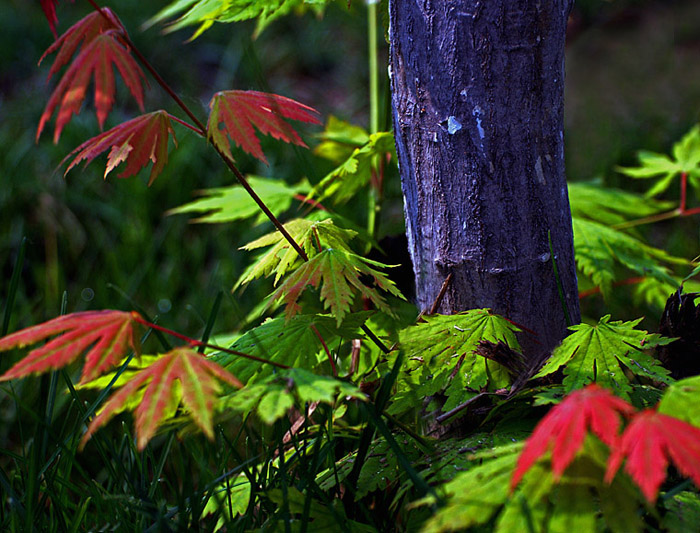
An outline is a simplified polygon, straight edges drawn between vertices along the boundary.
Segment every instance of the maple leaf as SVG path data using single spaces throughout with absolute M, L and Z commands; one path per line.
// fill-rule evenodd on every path
M 167 215 L 187 213 L 199 213 L 203 215 L 191 221 L 197 223 L 223 223 L 255 217 L 255 223 L 259 224 L 269 220 L 252 198 L 240 185 L 234 185 L 229 187 L 209 189 L 201 192 L 202 197 L 194 201 L 167 211 Z M 309 188 L 308 182 L 304 180 L 294 186 L 289 186 L 281 180 L 272 179 L 254 176 L 246 176 L 247 181 L 272 212 L 280 214 L 290 208 L 295 195 L 308 192 Z
M 326 309 L 330 308 L 339 326 L 350 307 L 353 297 L 353 287 L 369 300 L 379 309 L 390 315 L 392 314 L 392 309 L 375 289 L 364 284 L 360 279 L 360 275 L 369 276 L 376 286 L 398 297 L 403 298 L 400 292 L 386 275 L 374 269 L 369 265 L 381 267 L 388 266 L 343 250 L 327 248 L 297 268 L 284 282 L 271 297 L 270 303 L 280 299 L 286 303 L 286 315 L 289 319 L 301 310 L 298 300 L 301 294 L 310 286 L 316 288 L 320 287 L 320 296 Z
M 267 164 L 267 160 L 263 154 L 259 140 L 255 134 L 255 126 L 262 134 L 270 134 L 273 138 L 305 147 L 306 145 L 288 122 L 284 118 L 310 123 L 320 124 L 317 111 L 292 99 L 273 94 L 255 91 L 230 90 L 216 93 L 209 104 L 211 110 L 207 127 L 208 137 L 216 147 L 232 159 L 229 138 L 242 149 Z M 220 128 L 221 123 L 224 127 Z
M 69 159 L 73 158 L 64 175 L 68 173 L 81 160 L 86 159 L 86 165 L 101 153 L 111 148 L 104 176 L 106 178 L 109 173 L 122 162 L 127 161 L 126 167 L 117 177 L 126 178 L 134 175 L 151 161 L 153 164 L 148 183 L 149 187 L 161 172 L 167 162 L 168 150 L 168 137 L 171 133 L 176 144 L 175 134 L 170 121 L 170 116 L 167 112 L 160 110 L 136 118 L 123 123 L 83 143 L 62 160 L 61 165 Z
M 634 407 L 602 387 L 592 384 L 581 390 L 573 392 L 559 404 L 551 409 L 535 428 L 519 458 L 511 480 L 511 489 L 515 487 L 533 464 L 548 451 L 552 449 L 552 468 L 555 478 L 559 478 L 583 445 L 586 431 L 590 428 L 597 437 L 611 448 L 615 449 L 619 439 L 620 415 L 631 415 L 634 411 Z
M 700 429 L 678 419 L 659 413 L 654 409 L 647 409 L 635 415 L 623 434 L 620 444 L 614 448 L 609 460 L 605 480 L 611 482 L 625 457 L 627 460 L 625 468 L 650 503 L 654 503 L 660 486 L 666 476 L 669 458 L 680 472 L 694 481 L 700 487 Z
M 87 352 L 81 378 L 81 383 L 92 380 L 117 364 L 129 348 L 138 352 L 139 346 L 138 341 L 134 334 L 135 313 L 110 310 L 80 312 L 62 316 L 41 324 L 24 329 L 0 339 L 0 351 L 28 346 L 58 335 L 41 347 L 31 350 L 28 355 L 16 364 L 0 377 L 0 382 L 35 374 L 39 374 L 68 365 L 80 356 L 83 352 Z
M 189 348 L 176 348 L 160 356 L 157 360 L 136 374 L 121 388 L 113 394 L 90 424 L 79 445 L 83 447 L 93 434 L 122 409 L 124 405 L 135 397 L 141 397 L 135 412 L 138 450 L 143 450 L 164 420 L 164 416 L 169 407 L 176 406 L 181 402 L 194 421 L 202 430 L 208 438 L 213 439 L 213 412 L 216 396 L 221 390 L 219 380 L 238 388 L 244 386 L 235 376 L 217 364 L 209 360 L 201 354 Z
M 279 231 L 275 231 L 251 242 L 240 249 L 252 250 L 272 245 L 272 248 L 265 253 L 247 269 L 236 284 L 236 288 L 255 279 L 275 273 L 275 284 L 293 267 L 299 264 L 301 260 L 296 252 Z M 319 221 L 304 219 L 295 219 L 285 224 L 285 228 L 292 237 L 304 250 L 308 257 L 312 257 L 325 248 L 331 248 L 352 253 L 347 243 L 357 235 L 356 231 L 339 228 L 330 218 Z
M 618 395 L 627 398 L 632 389 L 625 370 L 629 370 L 635 375 L 666 383 L 670 382 L 669 372 L 660 365 L 658 361 L 644 351 L 655 346 L 666 344 L 673 341 L 656 334 L 650 334 L 646 331 L 635 329 L 641 320 L 626 322 L 610 320 L 610 315 L 603 316 L 597 325 L 581 324 L 569 328 L 572 332 L 554 351 L 543 367 L 533 378 L 538 378 L 552 373 L 565 364 L 563 385 L 567 391 L 575 390 L 591 382 L 596 382 L 615 391 Z
M 46 18 L 50 26 L 52 32 L 55 38 L 57 37 L 56 26 L 58 22 L 56 11 L 56 6 L 59 0 L 40 0 L 41 6 L 44 12 Z
M 666 155 L 647 151 L 637 152 L 640 166 L 631 168 L 617 167 L 618 171 L 630 177 L 639 179 L 658 178 L 660 179 L 646 194 L 650 197 L 655 196 L 667 190 L 675 178 L 682 174 L 686 174 L 691 184 L 696 190 L 700 190 L 700 125 L 696 125 L 679 141 L 673 145 L 672 158 Z
M 69 121 L 73 114 L 78 114 L 85 96 L 90 78 L 94 73 L 95 83 L 95 104 L 98 123 L 102 127 L 113 105 L 115 89 L 114 67 L 116 67 L 139 106 L 143 110 L 144 89 L 141 82 L 145 80 L 145 75 L 128 51 L 119 41 L 120 30 L 109 29 L 94 36 L 90 42 L 84 42 L 81 50 L 66 71 L 52 94 L 40 119 L 36 137 L 38 141 L 44 126 L 58 107 L 53 140 L 57 143 L 63 128 Z M 59 63 L 60 53 L 52 69 Z

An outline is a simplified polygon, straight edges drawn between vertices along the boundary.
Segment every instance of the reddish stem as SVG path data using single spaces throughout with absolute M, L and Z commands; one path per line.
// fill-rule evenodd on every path
M 333 376 L 336 377 L 338 376 L 336 366 L 333 360 L 332 355 L 324 340 L 322 336 L 314 324 L 311 324 L 310 327 L 316 335 L 321 343 L 327 355 L 327 357 L 332 369 Z
M 204 136 L 202 132 L 196 127 L 177 117 L 169 113 L 168 112 L 168 117 L 174 121 L 178 123 L 191 130 L 197 134 L 201 136 Z
M 644 281 L 647 277 L 642 276 L 640 277 L 634 277 L 619 281 L 614 283 L 613 286 L 618 287 L 616 286 L 632 285 L 640 283 Z M 592 295 L 600 293 L 601 291 L 600 287 L 594 287 L 594 288 L 584 291 L 579 292 L 579 299 L 582 299 Z
M 137 313 L 132 311 L 133 319 L 146 327 L 157 330 L 177 338 L 186 342 L 191 346 L 202 347 L 208 348 L 230 354 L 272 365 L 279 368 L 288 369 L 292 367 L 245 353 L 215 345 L 203 342 L 150 322 L 146 320 Z
M 687 173 L 682 171 L 681 176 L 681 186 L 680 205 L 679 209 L 682 216 L 686 214 L 687 187 Z
M 306 203 L 319 210 L 327 212 L 329 210 L 319 202 L 303 195 L 298 193 L 293 196 L 293 198 L 303 203 Z

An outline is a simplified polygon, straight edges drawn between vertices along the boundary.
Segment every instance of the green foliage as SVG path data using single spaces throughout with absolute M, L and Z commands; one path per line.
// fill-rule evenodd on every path
M 659 404 L 658 409 L 660 413 L 666 414 L 700 427 L 700 376 L 696 376 L 681 380 L 671 384 L 664 393 Z
M 196 213 L 202 215 L 191 221 L 198 223 L 226 223 L 253 218 L 256 225 L 267 221 L 267 217 L 260 211 L 258 206 L 239 184 L 228 187 L 209 189 L 200 192 L 202 198 L 170 210 L 166 214 Z M 295 196 L 309 192 L 309 184 L 303 181 L 294 186 L 289 186 L 280 181 L 256 176 L 247 176 L 247 180 L 263 201 L 273 212 L 283 213 L 291 207 Z
M 481 390 L 496 390 L 510 385 L 510 377 L 504 367 L 477 354 L 476 350 L 480 341 L 505 342 L 511 349 L 518 350 L 519 345 L 515 335 L 519 328 L 507 320 L 483 308 L 449 316 L 440 315 L 424 317 L 424 322 L 400 331 L 400 344 L 407 359 L 399 379 L 400 387 L 389 408 L 389 412 L 396 414 L 412 409 L 425 398 L 444 392 L 448 399 L 442 409 L 446 412 L 473 397 Z
M 641 320 L 626 322 L 610 320 L 610 315 L 605 315 L 595 326 L 580 324 L 569 328 L 574 332 L 565 338 L 535 377 L 542 377 L 553 373 L 563 366 L 564 377 L 563 384 L 567 392 L 581 388 L 589 383 L 594 382 L 612 390 L 621 398 L 628 398 L 633 386 L 626 372 L 655 382 L 670 383 L 669 372 L 646 351 L 656 346 L 670 343 L 674 339 L 668 339 L 656 334 L 650 334 L 646 331 L 635 329 Z
M 684 174 L 687 176 L 689 182 L 696 190 L 700 192 L 700 125 L 696 125 L 679 141 L 672 147 L 672 157 L 665 155 L 647 151 L 638 151 L 639 167 L 617 167 L 618 171 L 633 178 L 641 179 L 658 178 L 658 182 L 647 191 L 647 196 L 651 197 L 659 195 L 668 189 L 675 178 Z

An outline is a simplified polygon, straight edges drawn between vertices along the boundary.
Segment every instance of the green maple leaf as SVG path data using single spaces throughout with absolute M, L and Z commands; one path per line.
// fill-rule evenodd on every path
M 447 389 L 448 402 L 443 406 L 443 411 L 449 410 L 485 388 L 495 389 L 507 386 L 511 381 L 505 368 L 474 353 L 480 341 L 484 340 L 496 343 L 502 341 L 515 351 L 520 349 L 515 333 L 520 330 L 514 324 L 486 309 L 477 309 L 454 315 L 438 315 L 424 317 L 424 322 L 402 330 L 399 334 L 400 344 L 405 352 L 404 374 L 399 378 L 406 388 L 397 394 L 389 411 L 395 414 L 413 406 L 425 397 Z
M 346 160 L 320 181 L 309 194 L 308 199 L 316 196 L 321 200 L 332 197 L 335 204 L 345 202 L 354 197 L 358 191 L 368 183 L 372 177 L 373 167 L 377 157 L 394 151 L 394 140 L 392 132 L 378 132 L 369 136 L 368 141 L 361 146 L 353 150 Z M 327 144 L 324 150 L 328 150 Z
M 336 318 L 339 327 L 344 317 L 348 313 L 356 291 L 375 305 L 380 310 L 392 316 L 392 309 L 376 289 L 368 286 L 360 279 L 361 275 L 370 279 L 374 286 L 400 298 L 404 298 L 393 282 L 386 275 L 372 267 L 385 267 L 389 266 L 362 257 L 346 250 L 333 248 L 326 248 L 297 268 L 279 287 L 272 295 L 270 301 L 282 300 L 286 305 L 286 315 L 289 319 L 302 310 L 297 300 L 309 287 L 320 288 L 320 297 L 324 305 Z
M 203 215 L 191 221 L 197 223 L 224 223 L 251 218 L 255 217 L 255 224 L 260 224 L 268 220 L 259 207 L 246 191 L 239 184 L 228 187 L 208 189 L 201 192 L 202 198 L 167 211 L 167 215 L 190 213 L 195 213 Z M 295 196 L 309 191 L 309 185 L 305 180 L 296 185 L 291 187 L 279 180 L 253 176 L 246 176 L 247 181 L 272 212 L 281 213 L 289 209 Z
M 299 314 L 288 320 L 283 317 L 269 319 L 259 326 L 246 332 L 232 344 L 232 349 L 291 367 L 300 367 L 311 370 L 318 366 L 321 361 L 326 359 L 325 352 L 321 360 L 318 355 L 324 350 L 320 338 L 329 346 L 337 346 L 341 341 L 360 337 L 359 328 L 369 316 L 369 312 L 352 313 L 346 317 L 341 327 L 337 327 L 335 318 L 330 316 Z M 211 357 L 246 383 L 251 383 L 270 374 L 273 369 L 268 365 L 254 365 L 250 360 L 221 352 Z
M 615 265 L 621 265 L 643 276 L 651 276 L 657 280 L 677 287 L 678 283 L 663 264 L 687 264 L 686 260 L 672 256 L 663 250 L 650 246 L 630 235 L 597 222 L 577 217 L 573 219 L 575 258 L 579 270 L 601 288 L 601 293 L 608 295 L 616 278 Z
M 297 252 L 293 249 L 280 232 L 275 231 L 245 245 L 240 249 L 251 250 L 269 246 L 273 246 L 255 261 L 244 273 L 234 288 L 246 284 L 255 279 L 275 275 L 274 282 L 276 284 L 289 271 L 299 265 L 302 261 Z M 347 243 L 358 234 L 354 231 L 336 227 L 331 218 L 319 221 L 304 219 L 295 219 L 285 224 L 285 228 L 291 236 L 304 250 L 308 257 L 312 257 L 318 253 L 319 249 L 330 248 L 351 252 Z
M 626 370 L 637 376 L 666 383 L 670 382 L 669 372 L 661 366 L 659 362 L 644 350 L 669 343 L 673 340 L 635 328 L 642 319 L 626 322 L 610 320 L 610 315 L 603 316 L 597 325 L 579 324 L 569 328 L 573 333 L 566 337 L 560 346 L 555 349 L 550 358 L 534 377 L 542 377 L 552 373 L 564 365 L 564 376 L 563 384 L 567 392 L 581 388 L 592 381 L 614 391 L 618 396 L 628 399 L 632 388 Z
M 304 370 L 296 368 L 283 370 L 256 383 L 245 387 L 226 396 L 221 401 L 223 407 L 233 409 L 244 414 L 255 410 L 262 421 L 270 425 L 283 416 L 295 405 L 302 407 L 306 404 L 316 402 L 334 404 L 338 397 L 347 397 L 363 400 L 367 398 L 355 385 L 327 376 L 320 376 Z
M 623 167 L 617 167 L 618 171 L 630 177 L 639 179 L 658 178 L 659 180 L 646 194 L 651 197 L 658 195 L 667 190 L 675 178 L 681 174 L 686 173 L 690 183 L 696 190 L 700 191 L 700 125 L 696 125 L 678 142 L 674 144 L 672 151 L 672 157 L 662 154 L 646 151 L 639 151 L 638 156 L 640 166 L 631 168 Z

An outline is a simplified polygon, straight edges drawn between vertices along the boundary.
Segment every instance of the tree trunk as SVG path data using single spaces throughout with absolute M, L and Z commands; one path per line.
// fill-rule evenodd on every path
M 565 336 L 567 324 L 580 321 L 573 250 L 572 226 L 564 169 L 563 116 L 564 60 L 565 29 L 572 0 L 390 0 L 390 15 L 392 99 L 397 152 L 403 188 L 407 232 L 416 280 L 417 303 L 422 310 L 429 311 L 449 273 L 453 275 L 438 311 L 448 314 L 468 309 L 486 307 L 535 332 L 520 337 L 524 353 L 534 363 L 546 356 Z

